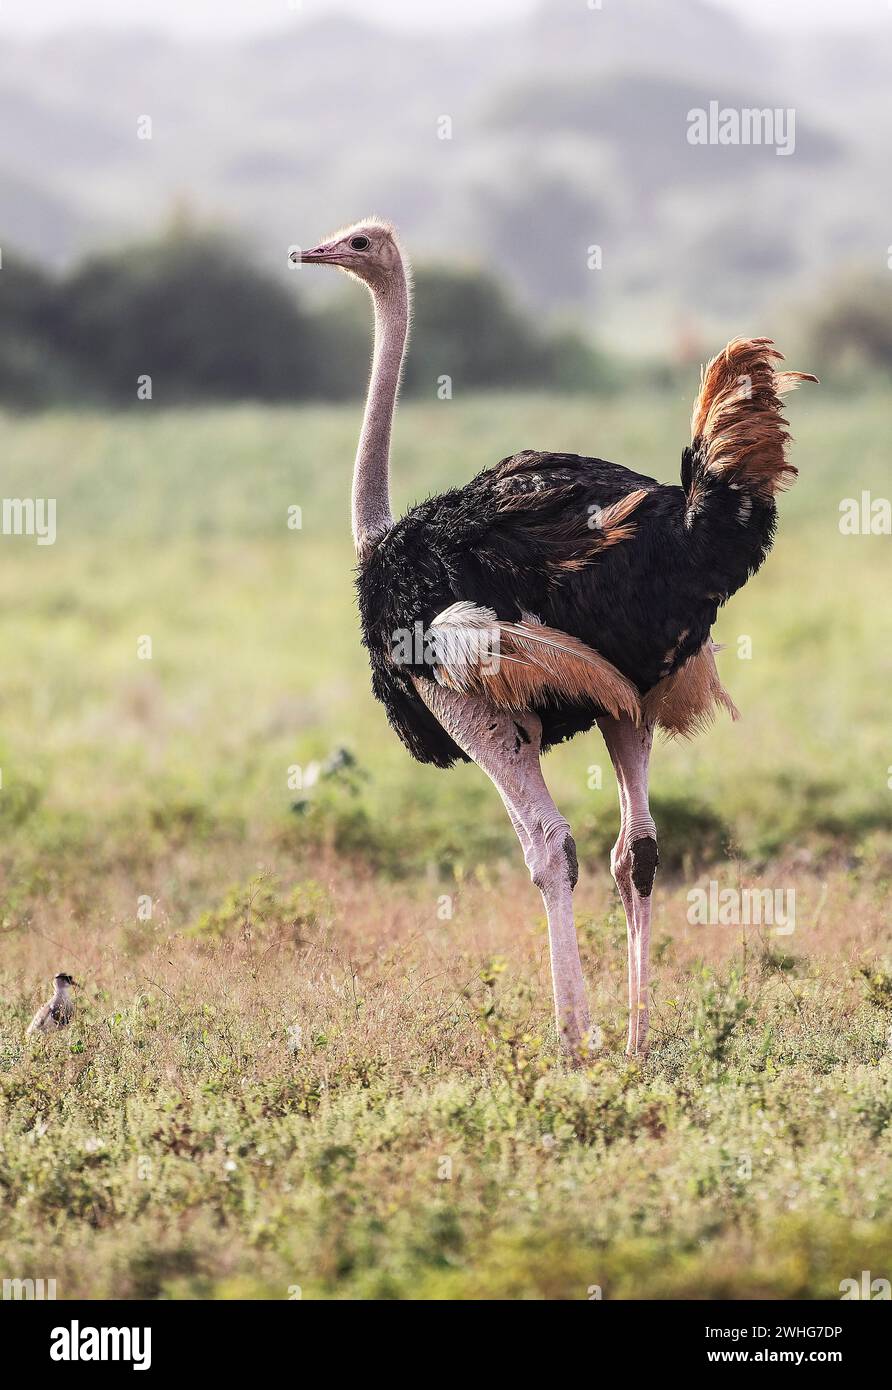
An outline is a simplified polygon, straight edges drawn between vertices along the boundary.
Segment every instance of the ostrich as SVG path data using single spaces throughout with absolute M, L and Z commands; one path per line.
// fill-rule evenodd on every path
M 572 897 L 578 874 L 575 840 L 545 785 L 539 756 L 555 744 L 598 725 L 616 773 L 621 824 L 610 862 L 627 920 L 629 1012 L 627 1054 L 644 1053 L 648 1036 L 651 896 L 658 862 L 657 833 L 648 802 L 648 770 L 654 729 L 689 736 L 709 723 L 718 707 L 738 715 L 717 674 L 710 633 L 718 608 L 760 567 L 772 543 L 776 522 L 775 493 L 794 478 L 778 396 L 813 376 L 774 368 L 781 356 L 768 338 L 734 340 L 705 367 L 693 412 L 691 445 L 682 453 L 680 486 L 672 486 L 598 458 L 526 449 L 486 469 L 466 484 L 416 505 L 395 522 L 389 499 L 390 438 L 410 318 L 410 269 L 393 225 L 374 217 L 340 231 L 310 251 L 292 251 L 293 262 L 336 266 L 371 291 L 375 325 L 372 369 L 353 476 L 352 519 L 363 642 L 369 652 L 373 688 L 395 732 L 416 760 L 447 769 L 458 760 L 474 761 L 492 780 L 505 806 L 546 909 L 556 1024 L 562 1050 L 577 1062 L 592 1046 L 589 1013 L 573 918 Z

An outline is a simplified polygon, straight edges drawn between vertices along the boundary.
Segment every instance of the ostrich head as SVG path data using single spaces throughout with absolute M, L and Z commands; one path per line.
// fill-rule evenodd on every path
M 336 233 L 310 251 L 292 251 L 290 258 L 294 263 L 331 265 L 364 282 L 370 290 L 385 289 L 394 278 L 405 272 L 405 268 L 395 229 L 392 225 L 378 218 L 368 218 Z

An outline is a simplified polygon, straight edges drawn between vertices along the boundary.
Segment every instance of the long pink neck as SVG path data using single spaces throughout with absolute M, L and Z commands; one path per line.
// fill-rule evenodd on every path
M 389 462 L 391 431 L 408 328 L 409 298 L 407 279 L 401 262 L 386 281 L 372 287 L 375 321 L 374 352 L 368 394 L 355 464 L 352 494 L 352 532 L 357 553 L 361 556 L 393 525 L 389 493 Z

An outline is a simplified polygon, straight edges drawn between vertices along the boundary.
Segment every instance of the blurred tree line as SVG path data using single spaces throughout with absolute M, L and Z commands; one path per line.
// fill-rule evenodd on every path
M 154 399 L 165 404 L 241 400 L 341 399 L 365 392 L 370 354 L 371 316 L 363 295 L 347 292 L 319 306 L 305 304 L 296 286 L 252 269 L 234 246 L 212 235 L 177 228 L 159 240 L 90 256 L 63 277 L 54 277 L 29 261 L 7 253 L 0 272 L 0 402 L 28 410 L 58 403 L 120 406 L 137 400 L 137 378 L 150 374 Z M 435 397 L 439 377 L 450 376 L 454 392 L 513 387 L 592 391 L 613 384 L 606 361 L 574 331 L 544 329 L 514 303 L 499 282 L 482 271 L 432 267 L 416 272 L 416 306 L 405 383 L 407 395 Z
M 888 375 L 892 368 L 892 275 L 851 270 L 846 272 L 830 287 L 808 316 L 806 330 L 812 350 L 813 369 L 826 378 L 843 381 L 848 385 L 875 374 Z

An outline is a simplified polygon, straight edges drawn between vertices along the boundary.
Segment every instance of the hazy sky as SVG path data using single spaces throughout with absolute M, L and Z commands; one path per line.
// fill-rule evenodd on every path
M 0 33 L 37 33 L 62 27 L 99 24 L 130 28 L 161 28 L 179 33 L 214 33 L 230 35 L 280 27 L 303 16 L 308 17 L 348 10 L 369 20 L 419 28 L 451 28 L 515 16 L 533 7 L 537 0 L 0 0 Z M 850 25 L 856 22 L 892 25 L 892 5 L 886 0 L 774 0 L 713 0 L 717 5 L 744 13 L 753 21 L 772 25 L 798 23 L 827 26 Z M 602 0 L 604 9 L 624 0 Z

